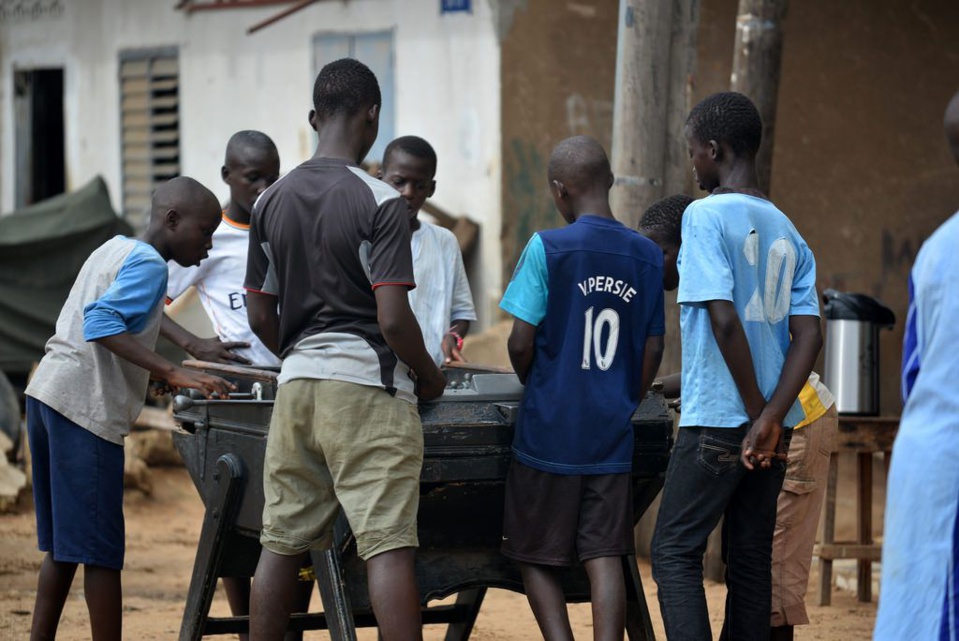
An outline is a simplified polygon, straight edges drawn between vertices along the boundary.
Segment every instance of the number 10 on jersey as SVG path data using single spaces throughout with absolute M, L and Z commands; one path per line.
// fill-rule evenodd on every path
M 585 370 L 591 369 L 593 355 L 595 355 L 596 366 L 602 371 L 606 371 L 611 367 L 615 357 L 619 337 L 620 319 L 618 314 L 614 309 L 604 308 L 597 314 L 594 322 L 594 307 L 589 307 L 585 313 L 585 322 L 582 361 L 581 368 Z M 604 326 L 608 326 L 605 346 L 601 345 Z

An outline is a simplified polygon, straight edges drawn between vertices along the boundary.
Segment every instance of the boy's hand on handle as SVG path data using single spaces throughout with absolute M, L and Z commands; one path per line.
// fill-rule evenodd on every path
M 441 345 L 442 351 L 444 355 L 444 362 L 448 364 L 452 362 L 467 362 L 457 347 L 457 341 L 455 337 L 448 333 L 443 339 Z
M 236 389 L 235 385 L 222 378 L 201 372 L 176 367 L 167 380 L 168 385 L 177 388 L 191 388 L 199 390 L 208 398 L 227 398 L 230 392 Z
M 173 394 L 176 390 L 167 381 L 161 380 L 156 380 L 150 379 L 149 389 L 152 396 L 158 398 L 166 395 Z
M 786 454 L 783 447 L 783 427 L 780 421 L 769 418 L 763 414 L 758 419 L 754 421 L 743 441 L 741 459 L 744 466 L 751 471 L 758 465 L 760 469 L 770 469 L 774 460 L 786 460 Z
M 217 337 L 199 339 L 186 350 L 197 360 L 226 364 L 237 363 L 247 365 L 252 364 L 250 360 L 234 352 L 235 349 L 247 348 L 251 345 L 247 342 L 235 341 L 223 342 Z
M 437 398 L 442 395 L 446 387 L 447 381 L 440 369 L 434 366 L 433 371 L 429 372 L 427 376 L 418 376 L 416 380 L 415 393 L 419 400 L 424 401 L 429 401 Z

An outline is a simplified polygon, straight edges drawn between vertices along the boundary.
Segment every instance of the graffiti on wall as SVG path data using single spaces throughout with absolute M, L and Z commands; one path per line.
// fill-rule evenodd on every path
M 613 121 L 613 105 L 611 101 L 584 97 L 581 93 L 573 93 L 567 97 L 565 105 L 568 135 L 587 135 L 595 137 L 609 153 L 611 148 Z
M 0 0 L 0 23 L 7 23 L 37 21 L 50 18 L 58 18 L 64 15 L 65 9 L 65 0 Z
M 504 277 L 509 277 L 523 247 L 534 231 L 559 226 L 561 220 L 552 203 L 547 184 L 548 153 L 543 153 L 531 140 L 513 139 L 510 143 L 506 163 L 506 187 L 507 207 L 504 213 Z

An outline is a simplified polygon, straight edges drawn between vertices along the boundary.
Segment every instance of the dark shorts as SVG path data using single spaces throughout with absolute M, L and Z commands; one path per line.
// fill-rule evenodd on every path
M 577 559 L 584 561 L 594 558 L 632 554 L 634 550 L 633 535 L 633 511 L 631 474 L 581 475 L 558 475 L 530 468 L 514 460 L 511 464 L 506 483 L 502 551 L 504 555 L 517 561 L 551 566 L 571 566 Z
M 123 447 L 105 440 L 74 423 L 42 402 L 28 396 L 26 405 L 29 444 L 31 449 L 34 499 L 35 503 L 39 549 L 50 553 L 55 561 L 93 565 L 119 570 L 123 567 L 125 547 L 123 508 L 123 477 L 124 455 Z

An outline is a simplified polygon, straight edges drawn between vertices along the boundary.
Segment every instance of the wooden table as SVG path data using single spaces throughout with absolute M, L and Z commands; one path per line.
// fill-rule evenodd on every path
M 815 548 L 820 561 L 819 605 L 829 605 L 831 601 L 832 564 L 835 559 L 858 559 L 857 596 L 860 602 L 872 601 L 872 562 L 881 560 L 881 545 L 874 543 L 872 527 L 872 494 L 874 453 L 882 453 L 887 473 L 892 448 L 899 426 L 899 416 L 862 416 L 840 415 L 835 449 L 831 457 L 826 490 L 822 543 Z M 856 454 L 857 462 L 857 535 L 855 542 L 835 542 L 835 521 L 838 455 L 845 452 Z

